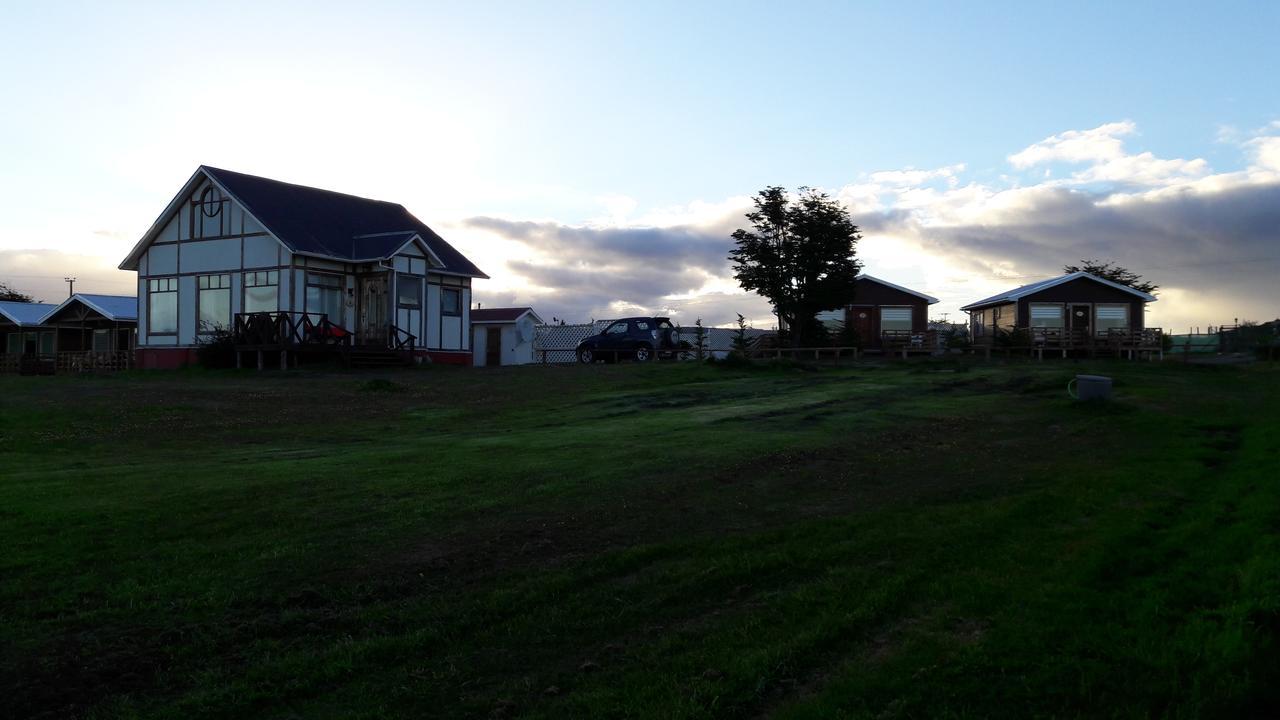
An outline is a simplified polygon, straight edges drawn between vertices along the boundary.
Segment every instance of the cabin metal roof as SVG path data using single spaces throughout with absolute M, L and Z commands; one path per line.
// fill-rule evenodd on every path
M 1148 302 L 1156 301 L 1156 297 L 1119 283 L 1082 271 L 1078 271 L 1060 276 L 1017 287 L 999 294 L 974 302 L 962 307 L 962 311 L 993 305 L 1013 302 L 1021 298 L 1058 285 L 1078 279 L 1085 279 L 1100 283 L 1132 294 Z
M 0 316 L 12 323 L 19 326 L 38 326 L 45 315 L 57 306 L 44 303 L 29 303 L 13 301 L 0 301 Z
M 137 322 L 137 298 L 133 296 L 126 296 L 76 293 L 59 305 L 53 307 L 41 317 L 40 323 L 46 322 L 71 305 L 78 303 L 83 304 L 108 320 L 122 322 Z
M 855 277 L 855 280 L 864 280 L 877 283 L 892 288 L 921 298 L 926 300 L 928 304 L 934 304 L 940 301 L 937 298 L 887 281 L 876 277 L 865 274 L 860 274 Z

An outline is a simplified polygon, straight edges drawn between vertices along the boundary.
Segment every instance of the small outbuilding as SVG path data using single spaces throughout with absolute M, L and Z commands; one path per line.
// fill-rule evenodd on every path
M 1080 271 L 1021 286 L 969 304 L 960 309 L 969 313 L 971 337 L 976 345 L 991 345 L 999 334 L 1027 329 L 1030 342 L 1067 347 L 1093 344 L 1099 338 L 1140 337 L 1144 334 L 1144 315 L 1146 304 L 1157 300 L 1155 296 L 1086 272 Z M 1157 335 L 1159 329 L 1150 329 Z
M 473 365 L 477 367 L 526 364 L 535 362 L 534 343 L 537 326 L 544 322 L 531 307 L 514 307 L 510 308 L 483 308 L 470 311 L 472 333 Z
M 841 323 L 856 335 L 863 348 L 899 348 L 914 343 L 922 348 L 932 346 L 923 339 L 929 333 L 928 320 L 928 306 L 938 302 L 938 298 L 863 273 L 855 279 L 851 303 L 843 308 L 820 313 L 817 318 L 833 329 Z

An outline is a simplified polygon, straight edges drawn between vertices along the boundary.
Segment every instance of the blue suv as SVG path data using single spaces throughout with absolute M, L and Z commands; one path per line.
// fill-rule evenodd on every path
M 689 343 L 681 341 L 679 331 L 667 317 L 634 317 L 620 319 L 607 326 L 603 332 L 587 337 L 579 343 L 576 349 L 578 360 L 588 365 L 598 361 L 612 362 L 625 358 L 646 362 L 655 359 L 674 359 L 680 355 L 680 351 L 690 349 Z

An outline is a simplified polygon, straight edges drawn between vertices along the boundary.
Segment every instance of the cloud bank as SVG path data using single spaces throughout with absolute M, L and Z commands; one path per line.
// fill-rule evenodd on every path
M 864 233 L 860 254 L 868 272 L 942 298 L 931 312 L 957 317 L 959 305 L 1003 289 L 1060 273 L 1062 265 L 1088 258 L 1114 260 L 1159 283 L 1164 289 L 1147 322 L 1177 330 L 1240 318 L 1269 319 L 1280 314 L 1280 121 L 1230 140 L 1241 153 L 1243 169 L 1216 173 L 1204 159 L 1160 158 L 1149 152 L 1130 152 L 1125 143 L 1139 131 L 1135 123 L 1124 121 L 1056 134 L 1007 156 L 1008 170 L 997 183 L 965 181 L 966 165 L 873 172 L 861 181 L 826 190 L 846 204 Z M 581 226 L 483 217 L 469 218 L 462 226 L 483 236 L 511 242 L 521 251 L 490 270 L 501 289 L 477 288 L 477 298 L 489 303 L 526 302 L 568 320 L 608 317 L 631 312 L 666 312 L 687 323 L 699 317 L 711 325 L 731 323 L 739 311 L 764 327 L 771 322 L 766 302 L 737 290 L 728 263 L 732 229 L 743 226 L 750 199 L 744 195 L 717 204 L 697 203 L 632 219 L 614 210 L 604 222 Z M 635 208 L 613 197 L 610 208 Z

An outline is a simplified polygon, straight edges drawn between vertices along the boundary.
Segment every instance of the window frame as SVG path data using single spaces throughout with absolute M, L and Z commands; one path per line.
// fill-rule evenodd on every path
M 1132 327 L 1132 316 L 1131 305 L 1128 303 L 1094 303 L 1092 310 L 1092 326 L 1094 334 L 1103 334 L 1112 329 L 1130 330 Z M 1124 326 L 1113 326 L 1109 325 L 1105 328 L 1100 325 L 1099 309 L 1107 308 L 1118 308 L 1124 309 Z
M 202 316 L 205 304 L 204 292 L 226 292 L 226 323 L 220 327 L 224 330 L 231 330 L 233 313 L 232 292 L 233 281 L 231 273 L 210 273 L 196 275 L 196 336 L 213 335 L 219 327 L 217 323 L 211 327 L 207 327 Z M 218 278 L 218 287 L 204 287 L 203 282 L 211 278 Z M 221 285 L 224 278 L 226 285 Z
M 276 312 L 280 310 L 279 269 L 257 270 L 243 271 L 241 284 L 242 296 L 241 308 L 243 313 L 258 312 Z M 250 288 L 275 287 L 275 299 L 274 308 L 267 310 L 248 310 Z M 259 275 L 267 276 L 266 282 L 259 282 Z
M 914 329 L 914 308 L 909 305 L 905 306 L 897 305 L 882 305 L 878 307 L 878 319 L 880 332 L 890 331 L 901 332 L 899 331 L 912 332 Z M 903 310 L 907 310 L 906 328 L 894 327 L 886 327 L 885 322 L 885 310 Z
M 1043 302 L 1028 303 L 1028 327 L 1035 327 L 1066 330 L 1067 326 L 1067 309 L 1065 303 Z M 1042 325 L 1036 323 L 1035 310 L 1038 307 L 1052 307 L 1058 309 L 1058 325 Z
M 397 274 L 396 283 L 397 308 L 409 310 L 421 310 L 423 305 L 422 276 L 407 274 Z M 407 304 L 403 302 L 403 298 L 402 291 L 408 287 L 414 288 L 414 304 Z
M 443 317 L 461 317 L 462 313 L 462 288 L 442 286 L 441 289 L 440 310 Z M 456 309 L 447 309 L 445 300 L 452 292 L 456 297 Z
M 147 337 L 176 337 L 179 331 L 180 320 L 179 303 L 179 278 L 175 276 L 147 277 L 148 284 L 147 301 Z M 153 298 L 157 295 L 172 295 L 173 305 L 173 330 L 154 331 L 154 321 L 155 315 L 152 304 Z M 162 280 L 165 284 L 166 289 L 162 290 L 155 289 Z
M 321 308 L 319 312 L 311 310 L 309 291 L 313 286 L 321 291 L 337 291 L 340 318 L 328 317 L 329 322 L 345 327 L 346 289 L 346 276 L 339 273 L 320 272 L 308 270 L 304 274 L 304 291 L 303 295 L 304 315 L 326 316 L 330 315 Z M 313 278 L 320 279 L 336 279 L 336 284 L 313 282 Z

